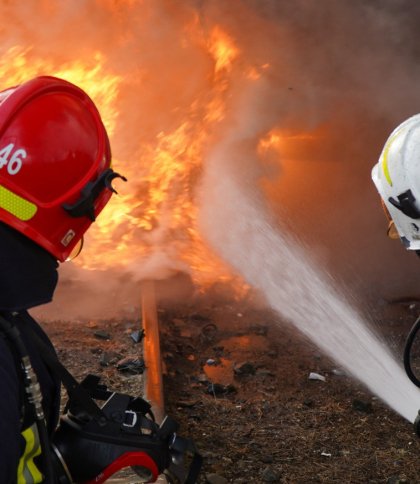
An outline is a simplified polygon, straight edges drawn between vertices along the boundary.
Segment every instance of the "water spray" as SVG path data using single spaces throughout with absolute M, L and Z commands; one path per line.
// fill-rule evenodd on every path
M 213 150 L 207 163 L 203 189 L 201 226 L 209 241 L 227 262 L 241 274 L 248 283 L 264 295 L 268 304 L 285 320 L 289 322 L 371 391 L 410 422 L 414 422 L 419 405 L 420 395 L 417 389 L 409 382 L 403 369 L 385 343 L 370 327 L 369 322 L 356 308 L 331 276 L 310 258 L 308 249 L 277 221 L 272 220 L 256 187 L 243 182 L 243 177 L 239 170 L 232 170 L 232 165 L 229 161 L 238 157 L 237 145 L 241 140 L 237 123 L 236 134 Z

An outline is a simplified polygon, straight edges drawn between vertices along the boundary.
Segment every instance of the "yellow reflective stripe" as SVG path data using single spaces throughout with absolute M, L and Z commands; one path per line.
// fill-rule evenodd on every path
M 24 453 L 20 459 L 17 474 L 17 484 L 38 484 L 43 482 L 43 476 L 36 466 L 33 460 L 35 457 L 41 454 L 41 446 L 40 446 L 36 424 L 34 424 L 21 433 L 26 442 Z
M 382 166 L 385 177 L 391 187 L 393 185 L 388 166 L 388 155 L 392 144 L 398 136 L 402 131 L 402 129 L 399 129 L 395 134 L 390 137 L 385 145 L 383 152 L 382 161 Z
M 12 192 L 4 187 L 0 185 L 0 208 L 2 208 L 16 217 L 21 220 L 26 221 L 32 218 L 36 214 L 37 210 L 37 206 Z
M 394 141 L 398 134 L 398 131 L 395 135 L 390 137 L 387 142 L 384 148 L 383 153 L 382 162 L 382 166 L 385 177 L 388 182 L 390 186 L 392 186 L 392 182 L 389 171 L 388 166 L 388 156 L 389 150 L 393 141 Z

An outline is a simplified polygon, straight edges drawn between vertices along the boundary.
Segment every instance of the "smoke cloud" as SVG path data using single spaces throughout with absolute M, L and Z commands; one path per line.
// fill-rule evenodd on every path
M 402 296 L 416 296 L 420 271 L 415 254 L 407 252 L 398 242 L 388 240 L 385 234 L 386 224 L 370 174 L 388 135 L 397 124 L 418 111 L 419 103 L 417 52 L 418 36 L 416 25 L 420 10 L 415 2 L 328 2 L 302 1 L 293 2 L 248 1 L 222 6 L 203 7 L 204 17 L 221 19 L 248 55 L 270 65 L 262 92 L 252 92 L 256 99 L 245 99 L 247 92 L 234 87 L 232 117 L 240 120 L 251 133 L 241 141 L 242 159 L 255 159 L 255 149 L 250 150 L 248 158 L 243 151 L 245 145 L 273 126 L 288 130 L 307 131 L 307 138 L 298 139 L 268 161 L 279 168 L 261 174 L 270 207 L 290 230 L 304 240 L 313 257 L 319 259 L 324 267 L 345 281 L 362 299 L 395 298 Z M 236 177 L 244 176 L 242 170 L 237 169 Z
M 150 169 L 148 157 L 163 134 L 174 132 L 188 119 L 191 125 L 203 123 L 205 113 L 194 107 L 212 97 L 215 61 L 209 53 L 208 42 L 216 25 L 230 36 L 239 52 L 224 80 L 225 120 L 212 124 L 201 157 L 223 141 L 228 125 L 231 136 L 235 122 L 241 122 L 241 141 L 236 144 L 238 150 L 229 162 L 246 187 L 261 187 L 267 209 L 306 243 L 312 256 L 343 280 L 364 298 L 389 298 L 415 294 L 420 278 L 420 268 L 413 254 L 385 236 L 386 224 L 370 174 L 388 134 L 404 119 L 420 111 L 420 93 L 417 85 L 420 5 L 416 1 L 370 0 L 335 1 L 297 0 L 293 2 L 269 0 L 198 0 L 174 1 L 108 0 L 61 2 L 57 0 L 8 1 L 0 3 L 0 14 L 6 21 L 0 33 L 2 88 L 9 87 L 8 80 L 20 68 L 19 59 L 22 52 L 38 74 L 53 74 L 46 67 L 72 65 L 77 61 L 94 64 L 101 58 L 104 72 L 120 77 L 120 86 L 115 103 L 117 113 L 111 139 L 116 168 L 129 178 L 134 211 L 143 212 L 142 197 L 149 190 L 142 181 Z M 117 236 L 103 242 L 101 250 L 106 271 L 112 273 L 105 284 L 103 272 L 84 271 L 73 266 L 62 267 L 62 281 L 57 294 L 58 305 L 67 299 L 69 292 L 92 308 L 90 291 L 97 302 L 105 292 L 114 309 L 137 304 L 135 291 L 125 290 L 139 279 L 174 271 L 189 271 L 184 260 L 178 260 L 176 247 L 189 238 L 165 228 L 165 220 L 159 214 L 153 222 L 160 230 L 160 238 L 136 228 L 133 214 L 130 220 L 122 217 Z M 153 263 L 141 257 L 131 268 L 114 269 L 107 266 L 107 254 L 113 252 L 113 245 L 128 233 L 133 252 L 145 245 Z M 273 130 L 306 136 L 292 138 L 279 150 L 258 155 L 258 141 Z M 200 168 L 189 181 L 192 200 L 200 178 Z M 243 73 L 252 66 L 261 77 L 254 82 Z M 82 283 L 85 292 L 82 297 L 74 291 Z M 87 240 L 85 258 L 89 256 L 89 236 Z M 99 314 L 106 307 L 98 302 Z

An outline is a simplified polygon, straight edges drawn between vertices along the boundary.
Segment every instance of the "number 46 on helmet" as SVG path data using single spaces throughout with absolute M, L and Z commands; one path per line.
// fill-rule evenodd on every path
M 115 177 L 126 179 L 112 170 L 109 139 L 99 113 L 93 102 L 85 92 L 78 87 L 64 80 L 47 76 L 42 76 L 0 92 L 0 221 L 6 223 L 44 248 L 60 261 L 66 260 L 83 235 L 109 200 L 114 190 L 111 183 Z

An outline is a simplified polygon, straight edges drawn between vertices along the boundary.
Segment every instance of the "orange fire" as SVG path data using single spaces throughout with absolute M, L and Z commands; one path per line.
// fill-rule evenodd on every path
M 80 86 L 90 95 L 98 107 L 109 133 L 114 156 L 114 169 L 127 177 L 130 182 L 117 187 L 120 196 L 114 196 L 88 234 L 84 250 L 74 263 L 86 269 L 109 268 L 137 271 L 141 275 L 141 268 L 151 259 L 161 260 L 175 270 L 186 269 L 198 287 L 205 287 L 217 281 L 229 281 L 241 288 L 245 287 L 207 246 L 197 228 L 197 209 L 196 196 L 204 155 L 211 145 L 214 131 L 225 116 L 233 72 L 252 82 L 258 82 L 263 72 L 270 68 L 268 63 L 259 66 L 246 64 L 241 51 L 233 36 L 219 25 L 203 29 L 197 15 L 191 15 L 182 31 L 179 52 L 187 45 L 201 63 L 199 68 L 205 75 L 200 89 L 195 89 L 189 97 L 179 92 L 180 102 L 188 98 L 188 104 L 184 105 L 173 102 L 171 112 L 161 112 L 160 104 L 165 97 L 165 83 L 162 83 L 162 92 L 154 93 L 156 106 L 148 105 L 147 87 L 166 78 L 166 83 L 177 83 L 188 88 L 189 79 L 171 79 L 172 72 L 151 72 L 148 67 L 142 67 L 142 47 L 138 47 L 139 59 L 133 59 L 133 68 L 118 69 L 120 59 L 113 58 L 111 62 L 105 48 L 97 46 L 85 50 L 77 59 L 65 58 L 65 53 L 46 55 L 32 45 L 13 45 L 3 52 L 0 58 L 0 76 L 6 88 L 38 75 L 51 75 L 63 78 Z M 128 108 L 134 112 L 139 89 L 142 93 L 141 105 L 149 108 L 150 112 L 143 112 L 142 123 L 138 128 L 138 142 L 131 136 L 135 129 L 131 126 L 130 143 L 126 143 L 124 130 L 118 127 L 124 124 Z M 98 3 L 107 15 L 113 15 L 117 26 L 123 9 L 132 9 L 140 3 L 133 0 L 118 3 L 110 0 L 102 0 Z M 148 131 L 148 116 L 165 118 L 164 126 L 160 132 Z M 281 135 L 273 132 L 260 141 L 260 151 L 277 144 Z M 119 40 L 122 46 L 129 42 L 131 32 L 126 30 Z M 153 58 L 154 52 L 145 52 L 146 59 Z M 43 2 L 53 10 L 53 3 Z M 156 56 L 162 55 L 156 49 Z

